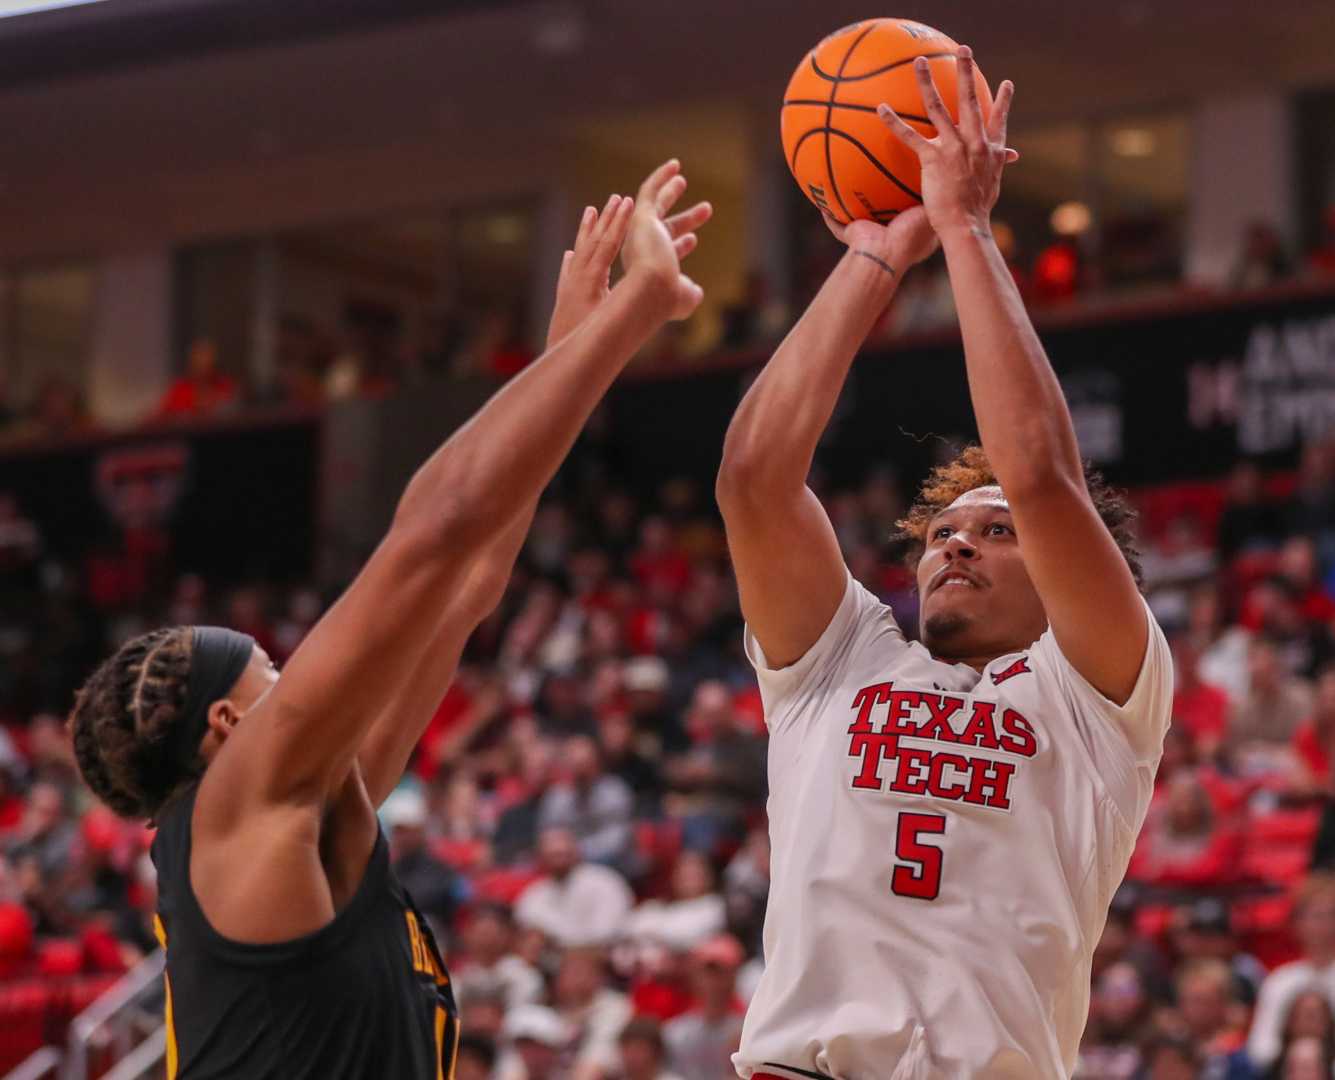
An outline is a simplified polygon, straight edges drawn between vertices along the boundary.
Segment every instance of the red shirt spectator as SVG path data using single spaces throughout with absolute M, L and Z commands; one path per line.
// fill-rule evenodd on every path
M 211 340 L 200 338 L 191 345 L 187 362 L 187 372 L 170 385 L 159 406 L 159 414 L 164 417 L 178 417 L 204 415 L 236 401 L 239 395 L 239 386 L 234 378 L 218 369 L 217 348 Z

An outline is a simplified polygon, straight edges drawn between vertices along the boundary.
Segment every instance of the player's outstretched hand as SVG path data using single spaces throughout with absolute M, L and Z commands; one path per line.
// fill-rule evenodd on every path
M 674 217 L 667 216 L 685 192 L 687 183 L 678 161 L 673 159 L 656 169 L 641 185 L 622 249 L 622 262 L 628 275 L 641 274 L 663 302 L 667 319 L 684 319 L 694 312 L 703 298 L 703 290 L 681 271 L 681 261 L 695 248 L 697 241 L 695 231 L 709 219 L 713 211 L 708 203 L 702 203 Z
M 965 45 L 958 50 L 958 125 L 950 116 L 932 76 L 929 61 L 920 57 L 915 63 L 915 71 L 926 113 L 936 129 L 936 136 L 929 139 L 903 120 L 886 103 L 880 106 L 879 115 L 897 137 L 916 153 L 922 168 L 922 196 L 927 215 L 938 234 L 958 228 L 986 229 L 1000 190 L 1003 166 L 1018 159 L 1018 154 L 1006 146 L 1007 119 L 1015 87 L 1008 79 L 999 87 L 988 122 L 984 122 L 976 88 L 972 51 Z
M 586 207 L 581 218 L 573 249 L 564 252 L 546 344 L 549 349 L 573 331 L 609 293 L 611 267 L 621 249 L 634 208 L 634 200 L 613 193 L 601 213 L 593 206 Z

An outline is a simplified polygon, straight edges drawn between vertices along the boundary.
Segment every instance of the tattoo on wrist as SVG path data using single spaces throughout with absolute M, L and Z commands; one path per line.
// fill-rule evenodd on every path
M 897 272 L 893 266 L 881 258 L 870 252 L 862 249 L 854 249 L 853 254 L 867 258 L 893 277 L 897 276 Z

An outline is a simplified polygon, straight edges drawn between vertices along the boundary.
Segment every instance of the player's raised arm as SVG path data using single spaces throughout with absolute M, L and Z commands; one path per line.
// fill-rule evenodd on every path
M 717 499 L 724 518 L 744 615 L 771 666 L 786 666 L 801 658 L 819 638 L 839 606 L 847 575 L 832 526 L 807 481 L 817 443 L 829 421 L 855 355 L 893 295 L 905 271 L 932 253 L 936 245 L 925 214 L 915 207 L 886 226 L 859 220 L 845 227 L 828 222 L 849 250 L 743 399 L 729 427 L 716 487 Z
M 461 585 L 443 604 L 432 639 L 416 668 L 385 704 L 366 735 L 357 757 L 363 780 L 373 805 L 380 805 L 400 780 L 413 750 L 453 677 L 468 637 L 500 601 L 534 516 L 538 498 L 534 496 L 511 524 L 486 545 L 463 576 Z M 564 254 L 546 344 L 549 351 L 583 324 L 610 294 L 610 272 L 629 230 L 634 201 L 614 194 L 600 214 L 593 206 L 584 210 L 573 248 Z M 682 258 L 696 245 L 695 229 L 707 222 L 712 210 L 704 202 L 665 221 Z
M 682 274 L 674 240 L 662 218 L 686 187 L 676 161 L 657 170 L 642 186 L 622 251 L 628 273 L 603 303 L 560 343 L 504 387 L 421 467 L 404 493 L 389 531 L 360 575 L 305 639 L 277 683 L 227 739 L 239 744 L 215 764 L 227 768 L 213 783 L 230 786 L 238 800 L 257 793 L 264 801 L 322 799 L 345 776 L 384 702 L 418 671 L 451 596 L 466 587 L 489 543 L 515 526 L 550 479 L 592 410 L 636 350 L 666 321 L 687 316 L 699 305 L 702 290 Z
M 1148 620 L 1133 575 L 1088 495 L 1075 433 L 1063 394 L 991 232 L 990 213 L 998 197 L 1002 170 L 1012 152 L 1006 148 L 1006 123 L 1014 86 L 1003 82 L 986 123 L 976 94 L 971 51 L 959 49 L 959 124 L 952 122 L 924 59 L 914 65 L 926 110 L 938 132 L 929 140 L 883 105 L 880 113 L 897 136 L 915 151 L 922 165 L 924 206 L 943 246 L 962 331 L 970 392 L 984 450 L 1014 514 L 1018 544 L 1055 636 L 1066 658 L 1096 689 L 1118 704 L 1126 701 L 1134 687 L 1146 650 Z

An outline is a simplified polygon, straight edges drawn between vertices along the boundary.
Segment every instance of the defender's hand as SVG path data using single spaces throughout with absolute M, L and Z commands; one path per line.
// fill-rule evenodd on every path
M 573 248 L 564 253 L 546 345 L 549 349 L 574 330 L 593 309 L 608 295 L 611 266 L 619 253 L 626 234 L 634 207 L 633 200 L 613 194 L 600 215 L 594 206 L 587 207 L 582 216 Z
M 706 202 L 671 219 L 666 216 L 686 190 L 687 180 L 681 175 L 679 162 L 674 159 L 661 166 L 644 181 L 635 200 L 635 208 L 622 249 L 622 259 L 628 278 L 637 278 L 661 306 L 663 318 L 674 320 L 684 319 L 694 312 L 703 298 L 703 289 L 681 272 L 681 261 L 696 245 L 695 229 L 708 220 L 713 210 Z

